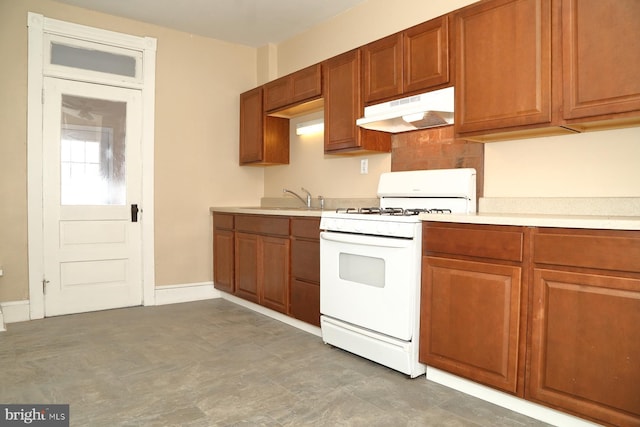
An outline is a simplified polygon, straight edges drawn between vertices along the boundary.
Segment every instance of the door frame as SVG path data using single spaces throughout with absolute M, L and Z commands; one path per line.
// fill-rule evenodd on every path
M 44 318 L 44 294 L 43 290 L 44 270 L 43 193 L 43 81 L 45 75 L 54 77 L 122 87 L 141 90 L 142 96 L 142 136 L 141 140 L 142 164 L 141 236 L 142 240 L 142 302 L 144 306 L 155 305 L 154 217 L 154 140 L 156 39 L 151 37 L 138 37 L 47 18 L 40 14 L 28 12 L 28 103 L 27 126 L 28 245 L 29 301 L 30 319 Z M 45 36 L 51 34 L 71 37 L 89 42 L 99 43 L 116 48 L 131 49 L 142 53 L 142 74 L 137 81 L 109 81 L 108 76 L 104 78 L 96 77 L 78 70 L 50 70 L 45 63 Z

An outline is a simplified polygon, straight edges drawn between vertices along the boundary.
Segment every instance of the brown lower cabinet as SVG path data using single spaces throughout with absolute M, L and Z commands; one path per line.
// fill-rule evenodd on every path
M 319 234 L 319 217 L 301 217 L 250 215 L 237 215 L 226 213 L 214 212 L 213 243 L 214 288 L 227 292 L 314 325 L 319 326 L 320 311 Z
M 521 227 L 476 226 L 426 223 L 423 238 L 420 343 L 420 361 L 427 364 L 516 395 L 523 396 L 524 356 L 520 338 L 525 331 L 526 324 L 523 318 L 523 307 L 525 310 L 526 282 L 522 268 L 524 231 Z
M 291 218 L 291 279 L 290 302 L 290 313 L 292 317 L 320 327 L 320 265 L 319 218 Z
M 290 252 L 289 229 L 289 218 L 252 215 L 236 215 L 235 220 L 235 295 L 263 305 L 268 308 L 284 313 L 288 313 L 289 295 L 289 262 Z
M 533 235 L 534 250 L 533 291 L 531 302 L 531 329 L 526 397 L 537 402 L 593 419 L 601 423 L 618 426 L 640 426 L 640 232 L 554 229 L 535 229 Z
M 618 426 L 640 426 L 640 231 L 623 231 L 518 227 L 425 222 L 423 234 L 423 270 L 421 307 L 420 360 L 424 363 L 547 406 L 607 425 Z
M 218 213 L 213 213 L 213 252 L 214 284 L 215 288 L 226 292 L 233 293 L 235 288 L 234 283 L 234 249 L 235 245 L 234 220 L 234 216 L 230 214 Z

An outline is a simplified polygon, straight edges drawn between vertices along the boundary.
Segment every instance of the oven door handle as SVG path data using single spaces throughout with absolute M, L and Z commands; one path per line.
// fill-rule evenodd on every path
M 409 239 L 393 237 L 374 236 L 368 235 L 362 235 L 347 233 L 334 233 L 324 231 L 320 233 L 320 238 L 327 241 L 359 245 L 394 248 L 405 248 L 409 246 L 413 243 L 413 239 Z

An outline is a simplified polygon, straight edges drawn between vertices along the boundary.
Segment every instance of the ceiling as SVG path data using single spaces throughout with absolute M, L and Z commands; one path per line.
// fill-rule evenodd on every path
M 179 0 L 56 0 L 60 2 L 105 13 L 154 24 L 190 33 L 234 43 L 257 47 L 263 46 L 269 43 L 279 43 L 339 14 L 366 0 Z

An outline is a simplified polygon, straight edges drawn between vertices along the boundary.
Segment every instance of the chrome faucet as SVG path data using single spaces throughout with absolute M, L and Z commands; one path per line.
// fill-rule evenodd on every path
M 312 197 L 309 191 L 302 187 L 301 186 L 301 190 L 307 193 L 306 200 L 301 197 L 301 196 L 294 192 L 285 188 L 283 189 L 283 193 L 289 193 L 296 197 L 304 204 L 309 208 L 311 207 L 311 201 Z

